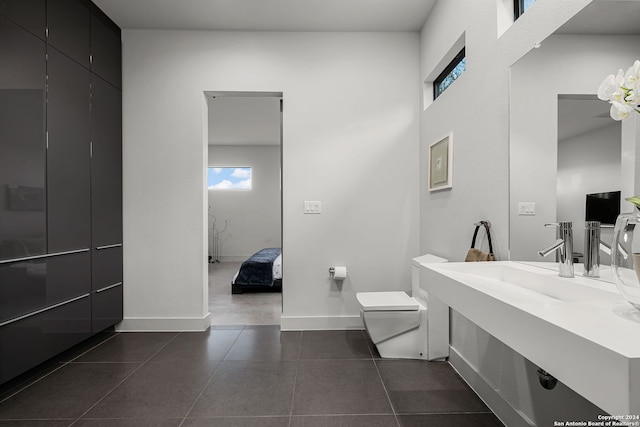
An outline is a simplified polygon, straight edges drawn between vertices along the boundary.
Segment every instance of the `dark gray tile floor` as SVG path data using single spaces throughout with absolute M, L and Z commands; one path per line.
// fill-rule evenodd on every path
M 202 426 L 259 427 L 356 427 L 419 426 L 448 427 L 469 426 L 486 427 L 503 426 L 500 422 L 446 362 L 381 359 L 364 331 L 327 331 L 281 332 L 278 326 L 227 326 L 200 333 L 128 333 L 114 334 L 84 351 L 74 351 L 50 368 L 45 375 L 13 393 L 6 393 L 0 403 L 0 426 L 149 427 L 198 427 Z

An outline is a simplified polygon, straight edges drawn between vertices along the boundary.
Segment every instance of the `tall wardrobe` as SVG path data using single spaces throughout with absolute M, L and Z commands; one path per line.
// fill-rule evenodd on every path
M 121 30 L 89 0 L 0 0 L 0 385 L 119 322 L 122 318 L 122 119 Z

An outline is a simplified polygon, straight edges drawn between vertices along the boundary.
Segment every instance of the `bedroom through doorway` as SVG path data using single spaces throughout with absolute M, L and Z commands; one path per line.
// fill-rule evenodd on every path
M 212 325 L 279 325 L 282 311 L 282 161 L 282 93 L 246 92 L 205 92 L 207 108 L 208 134 L 207 196 L 208 200 L 208 299 Z

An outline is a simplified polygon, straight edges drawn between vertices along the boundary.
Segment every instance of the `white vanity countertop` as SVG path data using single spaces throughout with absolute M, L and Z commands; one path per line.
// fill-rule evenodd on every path
M 581 277 L 578 270 L 575 278 L 559 278 L 556 271 L 527 263 L 502 261 L 487 263 L 465 263 L 423 264 L 426 276 L 421 278 L 421 286 L 448 305 L 600 407 L 613 415 L 628 414 L 640 414 L 640 311 L 631 306 L 619 293 L 613 283 Z M 601 276 L 610 275 L 610 269 L 604 268 Z M 530 281 L 529 288 L 519 285 Z

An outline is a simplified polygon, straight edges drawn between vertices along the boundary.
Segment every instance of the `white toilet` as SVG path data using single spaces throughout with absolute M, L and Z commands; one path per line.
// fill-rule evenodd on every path
M 445 259 L 429 254 L 412 259 L 412 297 L 402 291 L 380 292 L 362 292 L 356 293 L 356 298 L 361 310 L 360 313 L 366 329 L 382 358 L 394 358 L 435 360 L 449 357 L 449 318 L 448 307 L 434 297 L 430 298 L 427 292 L 420 288 L 419 272 L 421 263 L 446 263 Z

